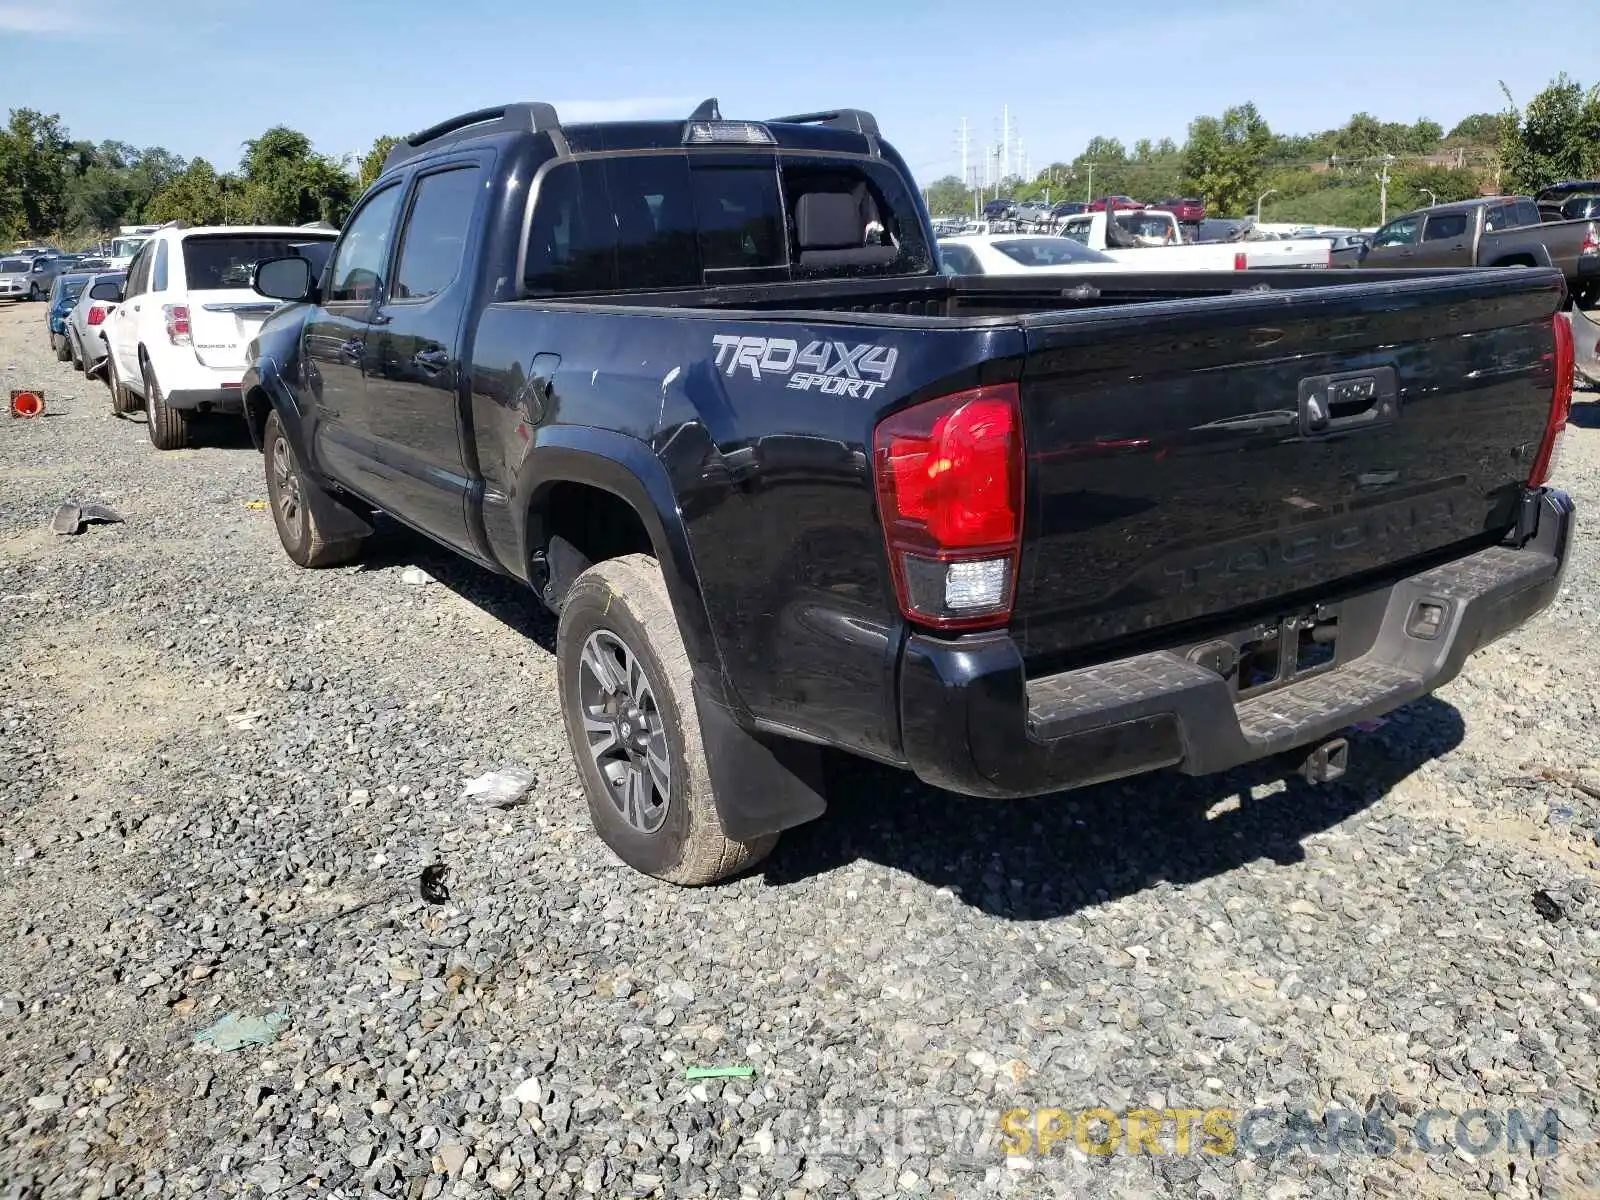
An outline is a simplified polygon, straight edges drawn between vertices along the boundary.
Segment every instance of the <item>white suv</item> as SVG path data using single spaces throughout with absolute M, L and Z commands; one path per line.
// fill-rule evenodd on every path
M 107 319 L 104 334 L 109 353 L 108 377 L 115 411 L 123 414 L 146 407 L 150 440 L 160 450 L 176 449 L 187 444 L 192 411 L 242 412 L 240 384 L 246 364 L 246 349 L 265 317 L 277 306 L 252 290 L 251 271 L 259 261 L 295 255 L 307 258 L 319 276 L 338 234 L 331 227 L 239 226 L 186 228 L 175 222 L 153 233 L 132 259 L 121 301 Z

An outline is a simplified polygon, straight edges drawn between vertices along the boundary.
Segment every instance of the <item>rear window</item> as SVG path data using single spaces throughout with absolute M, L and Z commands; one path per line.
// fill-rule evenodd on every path
M 715 283 L 775 281 L 798 275 L 874 273 L 892 266 L 898 273 L 932 272 L 932 258 L 909 200 L 887 196 L 888 187 L 862 170 L 801 160 L 744 159 L 732 161 L 725 155 L 660 154 L 585 160 L 553 167 L 540 183 L 526 249 L 524 288 L 536 295 L 697 287 Z
M 1022 265 L 1033 267 L 1066 266 L 1087 263 L 1108 263 L 1116 261 L 1068 237 L 1042 237 L 1038 238 L 997 241 L 992 243 L 993 248 Z
M 296 247 L 322 242 L 331 246 L 331 239 L 312 239 L 291 234 L 247 235 L 213 235 L 186 239 L 183 243 L 184 272 L 188 289 L 198 291 L 250 288 L 253 266 L 264 260 L 291 256 L 297 253 Z
M 65 281 L 60 285 L 62 294 L 69 299 L 74 299 L 80 295 L 86 285 L 86 280 L 76 280 L 74 281 Z

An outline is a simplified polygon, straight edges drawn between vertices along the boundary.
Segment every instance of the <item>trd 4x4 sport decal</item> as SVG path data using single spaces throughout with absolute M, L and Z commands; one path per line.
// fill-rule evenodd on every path
M 712 339 L 716 352 L 716 365 L 730 376 L 743 369 L 757 382 L 769 375 L 786 377 L 790 389 L 818 391 L 827 394 L 869 398 L 891 381 L 898 355 L 895 347 L 816 340 L 802 348 L 795 339 L 717 334 Z

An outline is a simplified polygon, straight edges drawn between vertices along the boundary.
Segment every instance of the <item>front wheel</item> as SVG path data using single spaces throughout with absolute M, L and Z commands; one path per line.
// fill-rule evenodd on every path
M 72 354 L 69 338 L 65 334 L 59 335 L 59 341 L 55 348 L 55 354 L 57 361 L 65 362 L 71 360 Z
M 38 302 L 41 298 L 41 292 L 37 282 L 30 284 L 30 289 L 28 295 L 28 300 L 32 302 Z
M 359 558 L 365 539 L 331 539 L 325 536 L 306 499 L 307 489 L 315 485 L 305 481 L 279 415 L 274 411 L 269 416 L 263 431 L 263 453 L 269 506 L 283 547 L 292 561 L 304 568 L 325 568 L 344 564 Z
M 558 689 L 569 742 L 583 782 L 594 829 L 619 858 L 641 872 L 680 885 L 707 885 L 739 872 L 764 858 L 778 841 L 776 833 L 741 842 L 726 835 L 716 807 L 693 695 L 691 669 L 659 565 L 647 555 L 631 555 L 593 565 L 574 582 L 562 607 L 557 636 Z
M 74 370 L 81 373 L 85 370 L 85 366 L 76 336 L 69 330 L 66 340 L 69 354 L 69 359 Z

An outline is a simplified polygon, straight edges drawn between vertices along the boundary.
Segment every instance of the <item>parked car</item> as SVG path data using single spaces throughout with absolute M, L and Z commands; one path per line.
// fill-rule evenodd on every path
M 71 358 L 66 327 L 67 317 L 85 286 L 92 277 L 89 273 L 72 272 L 58 275 L 52 284 L 46 318 L 51 348 L 59 361 L 67 361 Z
M 950 275 L 1019 275 L 1044 272 L 1079 272 L 1128 271 L 1128 267 L 1071 239 L 1049 234 L 1037 235 L 967 235 L 940 239 L 938 243 L 943 270 Z
M 984 217 L 991 219 L 1007 219 L 1014 218 L 1016 211 L 1016 206 L 1012 201 L 1001 198 L 996 198 L 985 203 L 982 210 Z
M 1570 293 L 1582 304 L 1600 292 L 1600 220 L 1542 221 L 1537 202 L 1528 197 L 1505 196 L 1477 199 L 1411 211 L 1380 227 L 1360 263 L 1364 267 L 1555 266 L 1566 277 Z
M 104 334 L 106 318 L 115 307 L 127 278 L 126 273 L 113 271 L 92 273 L 67 317 L 66 328 L 69 356 L 74 368 L 91 377 L 104 374 L 108 351 Z
M 1318 235 L 1328 237 L 1330 244 L 1330 258 L 1329 265 L 1333 267 L 1354 267 L 1359 265 L 1367 251 L 1372 235 L 1353 230 L 1347 231 L 1342 230 Z
M 556 614 L 556 687 L 595 831 L 635 869 L 681 884 L 706 883 L 758 862 L 782 832 L 825 811 L 819 747 L 836 747 L 909 769 L 936 786 L 988 797 L 1036 795 L 1161 767 L 1201 774 L 1295 750 L 1310 779 L 1336 778 L 1348 751 L 1340 730 L 1415 700 L 1455 676 L 1470 653 L 1547 607 L 1561 586 L 1574 506 L 1546 477 L 1570 401 L 1571 343 L 1554 271 L 1396 272 L 1263 271 L 1189 278 L 1107 272 L 1072 296 L 1055 279 L 943 277 L 916 182 L 871 115 L 848 109 L 770 121 L 681 121 L 563 125 L 551 105 L 525 104 L 464 114 L 400 142 L 355 208 L 321 277 L 298 256 L 257 263 L 256 291 L 281 304 L 256 333 L 243 382 L 250 434 L 262 451 L 269 509 L 287 555 L 308 568 L 357 559 L 381 509 L 489 569 L 526 582 Z
M 151 234 L 135 253 L 121 300 L 105 321 L 105 334 L 110 350 L 108 376 L 117 412 L 146 408 L 149 439 L 160 450 L 178 449 L 188 443 L 191 412 L 241 412 L 241 384 L 247 345 L 271 308 L 251 287 L 252 272 L 259 261 L 303 253 L 316 269 L 322 266 L 336 234 L 333 230 L 278 226 L 168 227 Z
M 107 260 L 100 256 L 82 256 L 75 262 L 74 269 L 78 271 L 104 271 L 112 269 Z
M 1552 222 L 1600 217 L 1600 180 L 1567 181 L 1545 188 L 1534 197 L 1543 221 Z
M 1084 202 L 1062 201 L 1051 205 L 1051 217 L 1056 223 L 1067 217 L 1081 213 L 1087 210 L 1087 206 Z
M 19 299 L 34 301 L 42 300 L 48 295 L 54 280 L 61 272 L 58 258 L 47 255 L 31 256 L 8 256 L 0 260 L 0 298 Z
M 1051 214 L 1050 207 L 1041 201 L 1036 200 L 1025 202 L 1017 206 L 1014 219 L 1023 227 L 1044 227 L 1051 223 Z
M 1137 266 L 1140 271 L 1175 271 L 1244 270 L 1257 267 L 1328 267 L 1331 244 L 1325 239 L 1184 243 L 1175 216 L 1160 210 L 1115 213 L 1116 245 L 1110 244 L 1107 213 L 1084 213 L 1064 221 L 1061 236 L 1077 241 L 1117 261 Z
M 1121 195 L 1099 197 L 1088 204 L 1085 211 L 1092 212 L 1131 210 L 1143 209 L 1145 205 L 1129 196 Z
M 1148 207 L 1153 209 L 1172 213 L 1182 225 L 1197 226 L 1206 219 L 1207 213 L 1204 199 L 1196 197 L 1187 198 L 1167 198 L 1156 202 Z
M 1574 338 L 1576 372 L 1592 388 L 1600 388 L 1600 320 L 1596 319 L 1600 314 L 1589 312 L 1575 306 L 1568 311 Z

